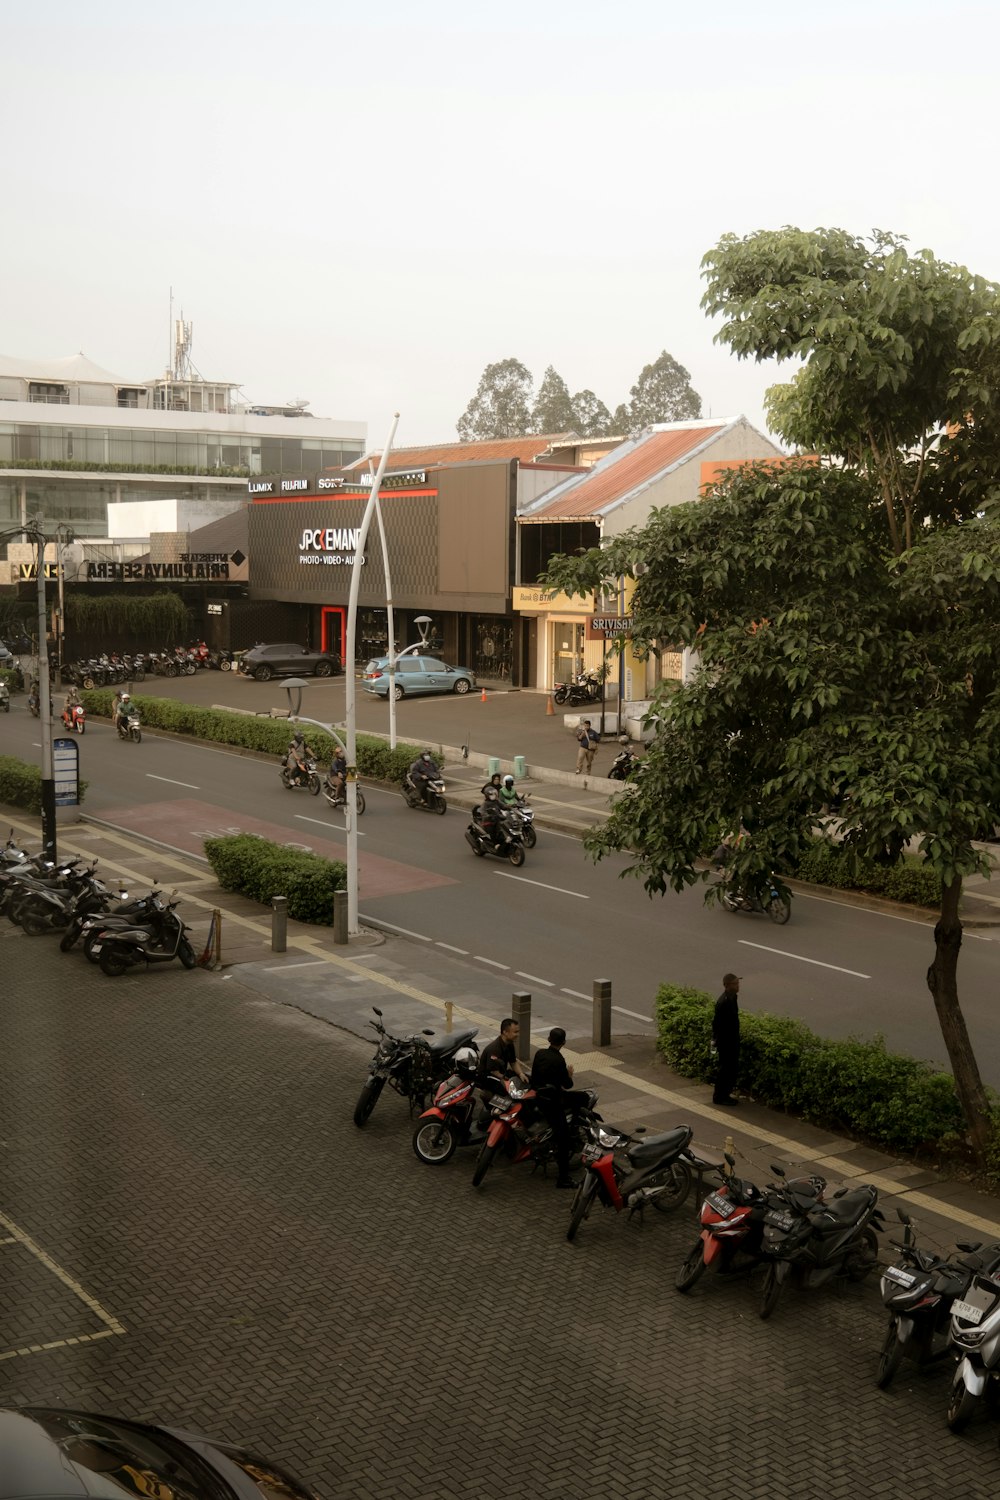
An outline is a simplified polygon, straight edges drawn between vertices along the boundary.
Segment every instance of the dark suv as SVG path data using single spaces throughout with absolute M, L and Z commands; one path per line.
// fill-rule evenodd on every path
M 311 673 L 318 677 L 325 677 L 342 672 L 341 657 L 335 652 L 323 652 L 287 643 L 269 645 L 256 645 L 244 654 L 240 662 L 240 671 L 260 681 L 266 681 L 275 676 Z

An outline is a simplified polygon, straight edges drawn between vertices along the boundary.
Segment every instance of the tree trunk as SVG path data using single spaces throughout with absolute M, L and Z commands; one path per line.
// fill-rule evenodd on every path
M 957 963 L 962 940 L 962 926 L 958 913 L 962 884 L 961 877 L 956 877 L 951 883 L 943 885 L 941 913 L 935 928 L 935 958 L 927 973 L 927 983 L 933 997 L 942 1034 L 950 1061 L 958 1096 L 976 1153 L 982 1160 L 989 1138 L 989 1114 L 987 1098 L 959 1003 L 957 987 Z

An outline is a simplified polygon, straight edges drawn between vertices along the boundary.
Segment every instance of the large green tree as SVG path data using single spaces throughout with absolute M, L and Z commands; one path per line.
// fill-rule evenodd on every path
M 509 358 L 486 366 L 477 390 L 457 425 L 460 440 L 464 442 L 480 439 L 501 439 L 523 436 L 531 430 L 532 375 L 519 360 Z
M 574 414 L 573 428 L 582 437 L 602 437 L 616 434 L 613 427 L 611 414 L 607 407 L 592 390 L 586 389 L 575 394 L 572 398 L 573 416 Z
M 982 1151 L 989 1135 L 988 1103 L 960 1008 L 957 983 L 962 877 L 985 866 L 975 841 L 1000 815 L 1000 526 L 992 514 L 1000 488 L 1000 447 L 995 443 L 1000 289 L 883 234 L 865 242 L 838 231 L 787 230 L 722 241 L 706 259 L 706 307 L 723 317 L 720 336 L 745 358 L 796 358 L 802 364 L 793 381 L 768 393 L 772 423 L 782 437 L 822 455 L 738 470 L 698 503 L 655 512 L 648 525 L 581 559 L 559 559 L 549 568 L 548 583 L 582 592 L 620 575 L 637 575 L 632 607 L 639 645 L 682 644 L 699 650 L 700 668 L 686 686 L 658 698 L 659 727 L 646 775 L 587 844 L 595 856 L 626 849 L 650 893 L 707 878 L 698 861 L 724 828 L 747 827 L 734 870 L 738 879 L 759 887 L 770 868 L 787 868 L 820 827 L 858 855 L 893 862 L 910 846 L 941 876 L 943 896 L 927 978 L 972 1139 Z
M 536 433 L 547 434 L 567 433 L 576 430 L 576 414 L 573 400 L 565 381 L 551 365 L 546 370 L 536 396 L 531 415 L 531 430 Z
M 635 435 L 651 424 L 696 419 L 701 415 L 701 399 L 691 386 L 689 373 L 664 349 L 655 361 L 645 366 L 631 389 L 628 410 L 629 432 Z

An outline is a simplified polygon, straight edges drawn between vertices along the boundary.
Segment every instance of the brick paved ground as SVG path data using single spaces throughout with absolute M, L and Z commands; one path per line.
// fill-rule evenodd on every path
M 636 1225 L 594 1215 L 573 1247 L 563 1240 L 568 1198 L 522 1169 L 496 1170 L 477 1194 L 468 1154 L 435 1172 L 414 1159 L 405 1107 L 395 1096 L 381 1102 L 364 1133 L 349 1121 L 370 1049 L 334 1027 L 248 990 L 236 978 L 166 969 L 113 981 L 45 939 L 29 940 L 2 924 L 2 1049 L 0 1053 L 1 1214 L 34 1244 L 0 1243 L 0 1352 L 95 1334 L 101 1337 L 0 1359 L 5 1399 L 76 1403 L 169 1421 L 248 1441 L 294 1464 L 328 1495 L 433 1500 L 472 1496 L 701 1500 L 733 1487 L 748 1498 L 995 1496 L 1000 1478 L 995 1429 L 984 1417 L 960 1440 L 944 1429 L 945 1376 L 904 1371 L 891 1395 L 878 1392 L 870 1381 L 883 1326 L 873 1287 L 789 1296 L 764 1326 L 745 1288 L 710 1284 L 684 1300 L 671 1289 L 674 1270 L 694 1236 L 691 1216 Z

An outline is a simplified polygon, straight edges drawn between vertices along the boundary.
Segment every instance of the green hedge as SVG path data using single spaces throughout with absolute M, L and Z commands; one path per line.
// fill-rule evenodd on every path
M 11 693 L 15 691 L 15 685 L 16 675 L 13 669 L 9 668 L 0 668 L 0 681 L 4 682 Z
M 40 767 L 22 761 L 14 757 L 2 756 L 0 760 L 0 803 L 21 808 L 33 814 L 39 814 L 42 809 L 41 774 Z M 79 799 L 82 804 L 88 783 L 82 779 L 79 783 Z
M 759 1103 L 779 1108 L 832 1131 L 854 1134 L 894 1151 L 914 1151 L 921 1147 L 953 1144 L 966 1133 L 952 1077 L 925 1062 L 887 1051 L 883 1037 L 837 1041 L 818 1036 L 804 1024 L 787 1017 L 743 1010 L 741 1014 L 740 1087 Z M 714 1079 L 715 1061 L 710 1049 L 714 998 L 700 990 L 665 984 L 658 990 L 656 1008 L 659 1049 L 676 1073 L 708 1083 Z
M 842 889 L 859 890 L 905 903 L 938 908 L 941 902 L 941 883 L 939 875 L 919 858 L 907 857 L 895 864 L 887 865 L 868 860 L 851 860 L 845 851 L 822 840 L 817 840 L 810 851 L 800 860 L 796 869 L 788 872 L 801 880 Z
M 172 699 L 150 697 L 133 692 L 132 699 L 145 726 L 276 755 L 284 755 L 296 726 L 286 720 L 200 707 Z M 408 744 L 398 745 L 394 751 L 382 740 L 366 736 L 357 736 L 357 764 L 361 777 L 399 783 L 422 747 Z M 83 692 L 81 696 L 88 714 L 110 716 L 116 689 L 101 688 Z M 300 726 L 321 760 L 329 760 L 336 745 L 331 736 L 309 724 Z
M 287 897 L 289 916 L 298 921 L 332 926 L 334 892 L 346 888 L 346 866 L 341 862 L 272 842 L 252 834 L 207 839 L 203 847 L 221 887 L 267 905 L 275 894 Z

